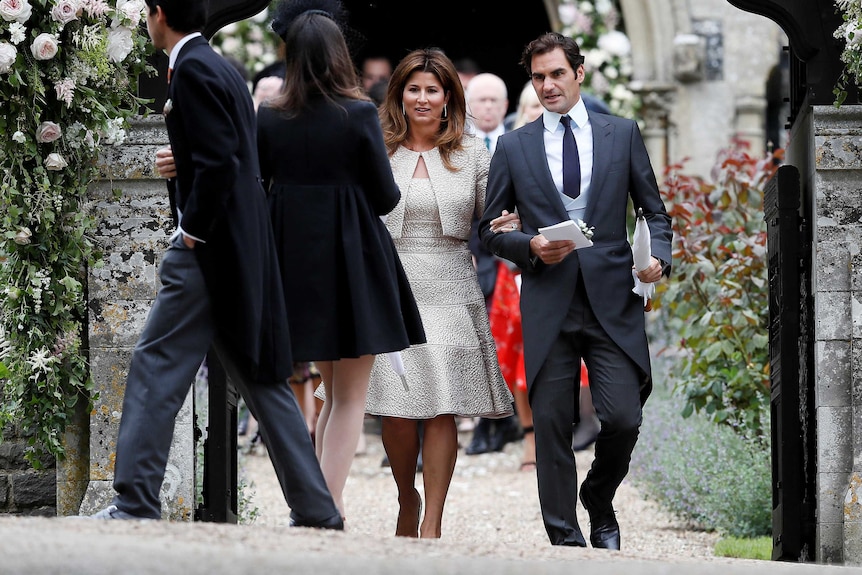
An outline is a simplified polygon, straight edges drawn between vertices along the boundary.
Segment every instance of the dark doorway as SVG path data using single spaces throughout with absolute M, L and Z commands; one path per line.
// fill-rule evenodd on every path
M 343 0 L 350 14 L 350 25 L 365 37 L 356 55 L 358 64 L 367 55 L 385 55 L 395 64 L 412 49 L 434 46 L 443 49 L 453 61 L 463 58 L 470 58 L 477 62 L 482 71 L 496 73 L 506 82 L 509 94 L 510 111 L 514 111 L 520 91 L 528 78 L 526 72 L 519 64 L 521 53 L 525 45 L 540 34 L 551 30 L 544 2 L 540 0 L 510 4 L 503 3 L 498 0 L 475 0 L 471 1 L 441 0 L 432 4 L 417 4 L 400 0 Z

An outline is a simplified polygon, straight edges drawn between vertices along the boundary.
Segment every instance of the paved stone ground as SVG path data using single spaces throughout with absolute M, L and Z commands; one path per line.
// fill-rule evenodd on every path
M 243 475 L 252 486 L 243 492 L 259 516 L 251 525 L 155 522 L 110 522 L 73 518 L 28 518 L 0 516 L 0 575 L 61 574 L 65 575 L 140 574 L 227 575 L 272 573 L 370 575 L 486 574 L 505 575 L 543 574 L 708 575 L 862 575 L 862 569 L 717 558 L 711 555 L 716 536 L 693 529 L 664 514 L 653 502 L 644 501 L 630 484 L 622 485 L 616 503 L 623 536 L 623 552 L 551 547 L 547 542 L 539 515 L 534 473 L 518 471 L 520 445 L 510 444 L 505 452 L 470 457 L 460 453 L 446 511 L 442 540 L 403 539 L 392 536 L 397 510 L 394 487 L 388 468 L 381 467 L 382 451 L 378 436 L 367 435 L 367 453 L 356 458 L 346 491 L 347 529 L 341 532 L 288 528 L 288 509 L 280 495 L 269 460 L 262 452 L 243 457 Z M 579 468 L 586 470 L 592 455 L 587 451 L 579 456 Z M 470 437 L 466 434 L 461 439 L 464 446 Z

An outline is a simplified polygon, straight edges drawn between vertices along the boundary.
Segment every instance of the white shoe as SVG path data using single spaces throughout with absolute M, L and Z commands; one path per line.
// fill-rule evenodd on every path
M 115 505 L 111 505 L 92 515 L 87 517 L 91 519 L 106 520 L 153 520 L 150 518 L 142 517 L 131 514 L 121 510 Z

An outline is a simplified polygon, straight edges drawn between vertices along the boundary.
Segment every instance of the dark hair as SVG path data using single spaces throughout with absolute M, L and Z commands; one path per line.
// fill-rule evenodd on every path
M 436 146 L 447 169 L 455 169 L 450 159 L 451 153 L 461 149 L 465 130 L 467 113 L 463 87 L 453 63 L 440 48 L 426 48 L 412 51 L 399 62 L 390 78 L 385 99 L 379 109 L 381 122 L 388 151 L 391 156 L 407 138 L 409 126 L 403 111 L 403 92 L 411 75 L 416 72 L 427 72 L 433 74 L 441 84 L 444 92 L 449 95 L 446 117 L 442 119 L 440 131 L 437 137 Z
M 533 56 L 547 53 L 558 48 L 562 49 L 567 59 L 573 70 L 577 71 L 578 67 L 584 63 L 584 56 L 580 54 L 580 49 L 576 41 L 571 38 L 555 32 L 549 32 L 540 36 L 528 44 L 523 51 L 520 63 L 526 70 L 528 75 L 532 74 L 531 68 Z
M 388 84 L 388 80 L 378 80 L 368 89 L 368 95 L 375 103 L 378 106 L 382 105 L 385 100 Z
M 287 33 L 292 24 L 302 15 L 315 14 L 328 17 L 342 28 L 347 23 L 347 13 L 340 0 L 282 0 L 275 8 L 275 12 L 271 26 L 273 31 L 286 42 Z
M 458 72 L 476 75 L 482 72 L 481 68 L 477 62 L 471 58 L 465 57 L 454 61 L 455 68 Z
M 155 13 L 157 7 L 161 7 L 166 19 L 167 26 L 176 32 L 189 33 L 203 30 L 207 20 L 209 0 L 145 0 L 147 6 L 151 15 Z
M 292 116 L 306 108 L 313 96 L 321 96 L 334 103 L 338 97 L 363 100 L 370 99 L 362 92 L 357 73 L 343 34 L 334 13 L 318 8 L 311 8 L 296 15 L 297 6 L 325 6 L 339 12 L 340 2 L 327 0 L 283 0 L 278 9 L 272 28 L 278 32 L 286 23 L 288 27 L 278 34 L 285 40 L 285 74 L 286 80 L 282 93 L 270 104 Z

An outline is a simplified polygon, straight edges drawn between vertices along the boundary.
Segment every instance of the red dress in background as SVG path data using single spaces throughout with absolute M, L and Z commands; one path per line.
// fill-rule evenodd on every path
M 520 293 L 515 278 L 520 275 L 520 271 L 514 271 L 502 261 L 498 263 L 497 279 L 492 297 L 491 308 L 489 313 L 491 332 L 496 344 L 501 373 L 513 394 L 516 389 L 526 392 L 526 380 L 523 353 L 523 341 L 520 308 Z M 580 386 L 585 387 L 589 386 L 586 367 L 582 360 Z
M 523 342 L 520 311 L 519 306 L 520 299 L 516 279 L 520 272 L 511 270 L 504 262 L 498 262 L 498 268 L 497 279 L 493 293 L 490 312 L 490 320 L 491 332 L 496 344 L 501 372 L 509 388 L 513 392 L 518 389 L 526 392 L 526 381 L 523 354 Z

